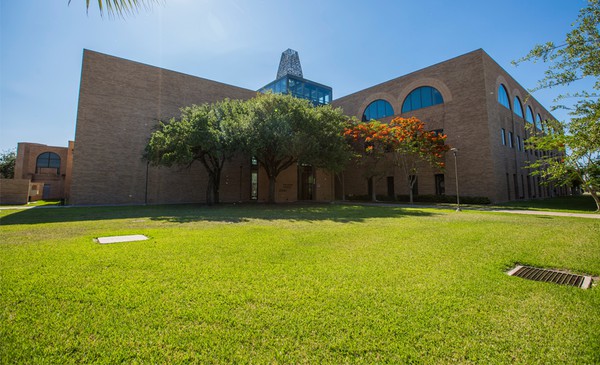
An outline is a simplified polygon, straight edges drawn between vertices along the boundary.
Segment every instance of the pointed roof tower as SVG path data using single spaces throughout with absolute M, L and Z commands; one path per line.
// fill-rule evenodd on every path
M 298 53 L 296 50 L 288 49 L 282 53 L 280 62 L 279 67 L 276 78 L 277 79 L 287 75 L 291 75 L 303 78 L 303 75 Z

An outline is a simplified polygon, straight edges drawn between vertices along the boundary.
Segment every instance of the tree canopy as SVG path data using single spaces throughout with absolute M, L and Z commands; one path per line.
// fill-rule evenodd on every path
M 278 175 L 284 170 L 297 163 L 309 164 L 315 167 L 338 171 L 342 169 L 349 156 L 347 146 L 342 135 L 343 128 L 347 119 L 340 109 L 334 109 L 329 105 L 314 107 L 308 100 L 296 98 L 290 95 L 268 93 L 260 95 L 246 102 L 248 106 L 248 117 L 243 129 L 244 151 L 255 158 L 265 170 L 269 180 L 269 202 L 275 202 L 275 186 Z
M 10 179 L 14 178 L 14 171 L 16 159 L 16 150 L 8 150 L 0 153 L 0 177 L 3 178 Z
M 209 176 L 209 182 L 207 188 L 207 202 L 219 203 L 219 189 L 222 171 L 226 162 L 238 154 L 254 157 L 265 171 L 269 180 L 269 202 L 275 202 L 275 186 L 278 175 L 284 170 L 298 163 L 309 164 L 317 168 L 323 168 L 334 171 L 340 171 L 349 159 L 348 148 L 341 133 L 347 119 L 340 109 L 335 109 L 328 105 L 315 107 L 307 100 L 295 98 L 289 95 L 273 94 L 259 94 L 254 98 L 246 101 L 228 100 L 211 104 L 196 105 L 181 109 L 181 116 L 159 124 L 158 128 L 151 136 L 146 148 L 144 157 L 154 165 L 174 166 L 190 166 L 196 160 L 203 165 Z
M 224 101 L 211 104 L 195 105 L 181 109 L 181 116 L 159 124 L 158 128 L 152 135 L 146 147 L 145 158 L 154 165 L 163 165 L 168 166 L 177 165 L 190 166 L 195 161 L 200 162 L 205 168 L 209 176 L 209 182 L 207 188 L 207 200 L 209 204 L 219 202 L 219 191 L 221 175 L 225 162 L 231 159 L 240 149 L 240 137 L 239 133 L 241 122 L 245 114 L 245 107 L 242 101 L 225 99 Z
M 600 188 L 600 129 L 599 125 L 600 103 L 598 96 L 600 89 L 600 0 L 588 0 L 587 6 L 581 10 L 572 30 L 567 34 L 564 42 L 557 44 L 553 42 L 537 45 L 524 57 L 514 62 L 516 64 L 527 61 L 542 61 L 550 64 L 535 90 L 566 86 L 583 79 L 593 79 L 592 90 L 582 90 L 574 94 L 561 94 L 555 101 L 561 103 L 553 108 L 564 108 L 570 110 L 571 121 L 548 121 L 544 130 L 548 133 L 537 134 L 535 130 L 531 130 L 532 137 L 528 138 L 528 148 L 543 151 L 542 157 L 527 166 L 533 170 L 533 174 L 541 175 L 546 181 L 564 185 L 576 180 L 581 182 L 584 190 L 591 194 L 596 203 L 598 211 L 600 211 L 600 199 L 598 195 Z M 577 99 L 573 105 L 569 106 L 561 104 L 573 98 Z
M 401 169 L 405 179 L 409 192 L 410 203 L 414 202 L 412 190 L 420 167 L 424 164 L 440 169 L 444 169 L 444 153 L 449 150 L 449 146 L 444 143 L 446 136 L 432 131 L 426 131 L 424 123 L 416 118 L 402 118 L 396 117 L 387 124 L 373 120 L 366 122 L 355 122 L 345 130 L 345 134 L 357 153 L 358 160 L 365 168 L 365 178 L 372 180 L 378 176 L 382 176 L 388 172 L 390 162 Z M 375 189 L 372 189 L 372 201 L 376 198 Z

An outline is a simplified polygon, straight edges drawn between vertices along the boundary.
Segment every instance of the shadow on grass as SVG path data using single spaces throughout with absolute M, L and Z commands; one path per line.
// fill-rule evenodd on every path
M 15 211 L 2 211 L 0 218 L 0 225 L 34 224 L 101 220 L 145 218 L 155 221 L 162 221 L 176 223 L 186 223 L 204 221 L 235 223 L 247 222 L 252 219 L 271 220 L 312 221 L 330 221 L 342 223 L 361 222 L 370 218 L 397 218 L 405 216 L 432 216 L 439 213 L 396 207 L 385 207 L 350 205 L 318 204 L 300 204 L 267 205 L 255 204 L 219 205 L 215 206 L 197 205 L 116 206 L 78 207 L 37 208 Z

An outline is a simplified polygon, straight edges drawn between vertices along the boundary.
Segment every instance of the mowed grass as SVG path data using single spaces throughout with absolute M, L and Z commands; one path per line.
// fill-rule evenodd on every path
M 500 204 L 501 207 L 506 208 L 525 209 L 543 211 L 554 211 L 580 213 L 595 213 L 597 208 L 592 196 L 587 194 L 576 196 L 569 196 L 540 199 L 522 200 L 512 201 Z
M 588 290 L 509 277 L 504 272 L 516 263 L 565 269 L 600 276 L 600 220 L 443 210 L 335 205 L 293 206 L 185 206 L 94 208 L 39 208 L 22 211 L 0 211 L 0 359 L 2 363 L 333 363 L 388 363 L 585 364 L 600 363 L 600 288 Z M 93 242 L 94 237 L 145 233 L 149 241 L 101 245 Z

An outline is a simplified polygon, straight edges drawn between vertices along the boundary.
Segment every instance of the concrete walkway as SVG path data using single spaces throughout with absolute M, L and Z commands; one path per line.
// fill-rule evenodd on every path
M 481 211 L 488 212 L 533 215 L 583 218 L 600 219 L 600 213 L 572 213 L 566 212 L 544 211 L 517 209 L 503 209 L 481 206 L 461 206 L 461 210 Z M 373 203 L 371 202 L 361 202 L 339 201 L 335 203 L 354 205 L 377 206 L 381 206 L 405 208 L 412 208 L 416 209 L 421 208 L 448 210 L 455 210 L 457 206 L 453 204 L 443 205 L 444 204 L 436 205 L 404 204 L 378 202 Z

